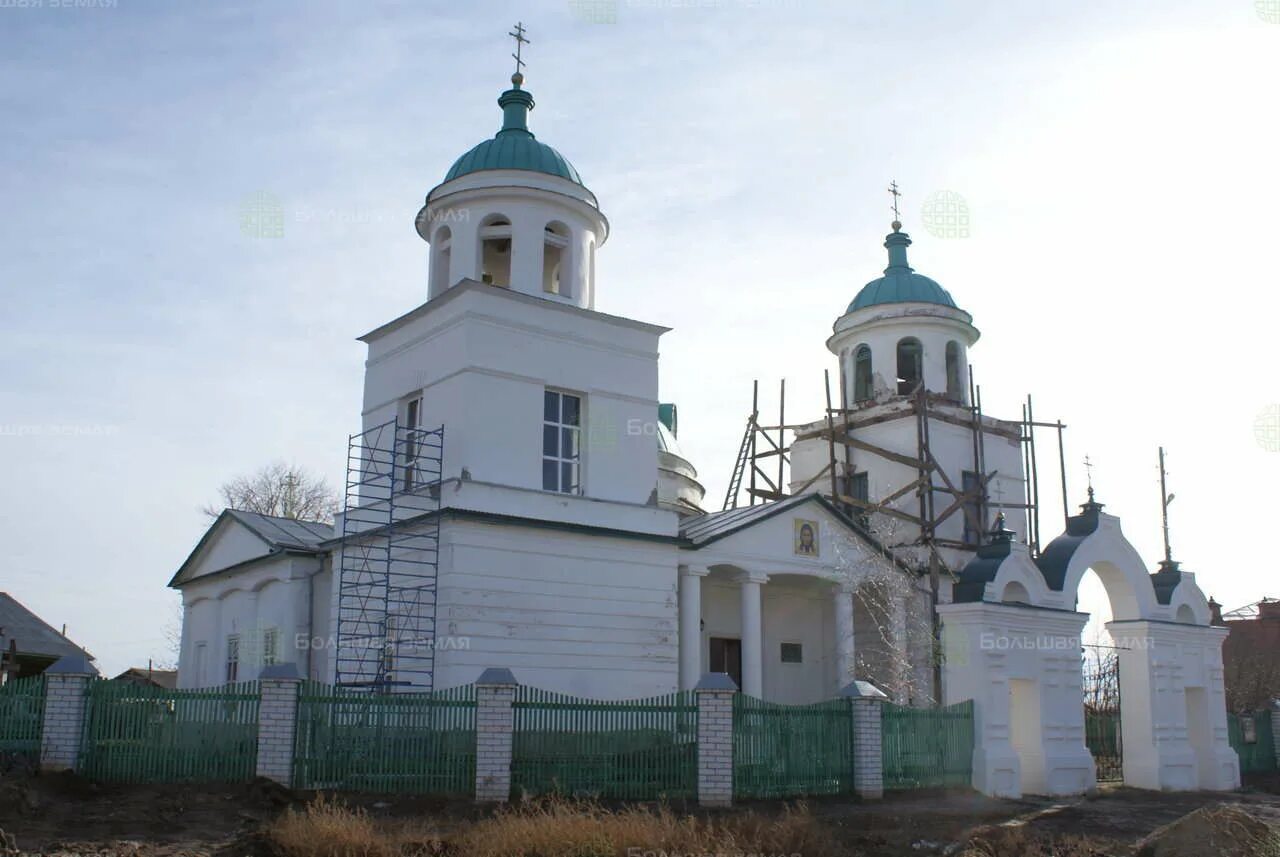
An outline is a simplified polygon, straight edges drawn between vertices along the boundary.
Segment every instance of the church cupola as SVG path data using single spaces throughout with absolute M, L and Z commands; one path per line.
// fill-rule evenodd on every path
M 968 373 L 967 350 L 980 337 L 969 314 L 958 307 L 949 293 L 934 280 L 916 272 L 908 263 L 907 250 L 913 243 L 896 216 L 896 184 L 890 189 L 895 196 L 895 219 L 883 245 L 888 252 L 888 264 L 881 277 L 864 285 L 833 326 L 834 332 L 826 345 L 840 360 L 845 407 L 911 395 L 922 386 L 928 392 L 945 396 L 960 404 L 968 404 Z
M 502 111 L 502 126 L 493 138 L 481 142 L 456 160 L 440 184 L 431 190 L 416 220 L 417 233 L 431 245 L 428 293 L 432 299 L 463 280 L 472 280 L 583 308 L 595 307 L 595 253 L 608 237 L 609 225 L 595 198 L 571 163 L 553 147 L 536 139 L 527 120 L 536 103 L 524 85 L 524 75 L 518 70 L 511 78 L 512 86 L 497 99 Z

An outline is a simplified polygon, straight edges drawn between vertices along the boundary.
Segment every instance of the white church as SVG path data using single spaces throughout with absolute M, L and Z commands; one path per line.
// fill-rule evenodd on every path
M 1125 781 L 1162 788 L 1231 787 L 1239 777 L 1226 737 L 1220 639 L 1194 577 L 1171 565 L 1153 575 L 1093 497 L 1061 536 L 1039 549 L 1028 486 L 1023 423 L 990 418 L 973 405 L 967 355 L 980 333 L 946 290 L 908 265 L 909 238 L 896 220 L 885 242 L 888 265 L 835 320 L 827 346 L 837 359 L 838 401 L 792 427 L 787 484 L 749 492 L 753 504 L 713 511 L 678 441 L 677 408 L 659 399 L 659 325 L 597 311 L 596 256 L 611 235 L 603 208 L 567 159 L 528 130 L 534 100 L 518 72 L 500 99 L 502 129 L 460 157 L 427 196 L 416 229 L 431 248 L 426 301 L 359 338 L 368 346 L 360 432 L 350 440 L 346 506 L 332 526 L 225 510 L 171 578 L 185 607 L 178 684 L 191 689 L 256 678 L 263 665 L 293 663 L 305 678 L 381 692 L 424 691 L 472 683 L 487 667 L 509 668 L 521 683 L 596 698 L 637 698 L 692 688 L 705 672 L 728 672 L 744 693 L 782 703 L 831 699 L 855 678 L 871 681 L 901 705 L 976 700 L 975 785 L 992 794 L 1083 791 L 1095 775 L 1083 741 L 1079 640 L 1087 615 L 1076 611 L 1076 586 L 1089 568 L 1103 580 L 1113 605 L 1112 634 L 1145 641 L 1124 653 Z M 1011 645 L 1027 638 L 1065 644 Z

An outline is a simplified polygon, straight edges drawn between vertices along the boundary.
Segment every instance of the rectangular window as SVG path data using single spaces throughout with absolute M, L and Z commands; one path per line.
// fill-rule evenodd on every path
M 200 642 L 195 645 L 194 668 L 194 687 L 203 687 L 206 680 L 205 674 L 207 655 L 207 644 L 204 642 Z
M 422 419 L 422 395 L 416 395 L 402 402 L 401 429 L 401 437 L 397 438 L 402 468 L 401 490 L 407 492 L 424 482 L 419 471 L 418 462 L 421 445 L 420 431 Z
M 240 639 L 239 635 L 229 635 L 227 638 L 225 682 L 230 683 L 238 681 L 238 670 L 240 658 Z
M 543 449 L 543 490 L 573 494 L 580 493 L 582 407 L 580 396 L 548 390 L 544 394 Z
M 273 665 L 278 663 L 278 630 L 273 628 L 263 631 L 263 658 L 262 662 L 263 666 Z
M 791 643 L 785 642 L 781 643 L 780 658 L 782 663 L 787 664 L 798 664 L 803 663 L 803 648 L 801 643 Z
M 854 473 L 848 480 L 848 497 L 864 502 L 870 502 L 869 489 L 869 476 L 867 471 Z M 856 506 L 851 513 L 853 519 L 863 527 L 868 527 L 869 517 L 865 509 Z
M 964 527 L 963 540 L 964 544 L 976 546 L 980 544 L 982 521 L 981 480 L 978 473 L 971 471 L 962 471 L 962 491 L 967 495 L 971 495 L 973 499 L 967 500 L 962 504 L 962 511 Z

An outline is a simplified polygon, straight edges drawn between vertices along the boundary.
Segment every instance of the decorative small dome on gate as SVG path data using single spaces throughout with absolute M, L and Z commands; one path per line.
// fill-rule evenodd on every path
M 449 170 L 443 181 L 447 182 L 465 175 L 486 170 L 527 170 L 560 177 L 581 185 L 582 179 L 574 167 L 554 148 L 537 140 L 528 127 L 528 113 L 535 105 L 532 95 L 522 88 L 523 74 L 512 75 L 513 88 L 503 92 L 498 101 L 503 110 L 503 126 L 493 139 L 482 142 L 460 157 Z

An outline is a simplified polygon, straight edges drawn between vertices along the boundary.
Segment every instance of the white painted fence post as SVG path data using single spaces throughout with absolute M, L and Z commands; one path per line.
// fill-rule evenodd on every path
M 849 700 L 852 709 L 853 729 L 853 769 L 854 791 L 857 796 L 866 799 L 879 799 L 883 797 L 882 705 L 888 700 L 887 695 L 868 681 L 854 681 L 842 688 L 841 695 Z
M 87 703 L 87 689 L 90 682 L 99 673 L 83 654 L 62 657 L 43 673 L 46 682 L 40 755 L 40 768 L 48 772 L 76 768 L 81 754 Z
M 706 806 L 731 806 L 733 798 L 733 699 L 738 687 L 726 673 L 708 673 L 703 676 L 694 688 L 698 706 L 697 759 L 698 775 L 697 784 L 699 804 Z
M 485 669 L 476 683 L 476 747 L 475 800 L 486 802 L 505 802 L 509 800 L 511 788 L 511 773 L 514 721 L 513 703 L 518 683 L 510 670 L 502 668 Z
M 259 675 L 260 699 L 258 712 L 256 776 L 269 779 L 286 786 L 292 785 L 299 688 L 302 679 L 295 664 L 284 663 L 266 666 Z

